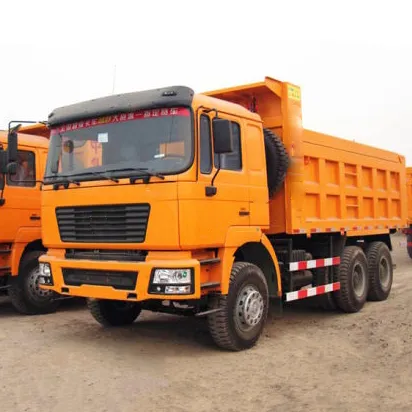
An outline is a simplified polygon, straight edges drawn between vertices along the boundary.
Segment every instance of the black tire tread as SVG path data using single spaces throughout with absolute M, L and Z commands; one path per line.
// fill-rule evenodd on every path
M 215 297 L 211 308 L 219 308 L 224 309 L 208 316 L 208 324 L 210 333 L 216 345 L 224 349 L 235 351 L 239 351 L 245 348 L 238 343 L 228 328 L 229 323 L 227 306 L 228 302 L 228 295 L 220 295 Z M 258 268 L 257 273 L 260 273 L 266 283 L 266 280 L 258 267 L 248 262 L 235 262 L 233 265 L 230 276 L 230 284 L 234 283 L 239 273 L 244 269 L 248 267 Z M 264 317 L 263 322 L 267 319 Z
M 110 312 L 105 304 L 106 301 L 98 299 L 87 299 L 87 305 L 90 312 L 92 316 L 97 322 L 106 327 L 119 326 L 127 325 L 133 323 L 139 315 L 141 311 L 141 308 L 137 309 L 136 307 L 136 313 L 131 313 L 126 316 L 116 316 L 116 313 Z
M 376 275 L 379 270 L 379 266 L 378 258 L 382 248 L 387 249 L 388 254 L 390 259 L 389 264 L 392 264 L 392 261 L 390 253 L 385 243 L 381 242 L 372 242 L 368 247 L 366 257 L 367 255 L 368 263 L 369 287 L 368 300 L 373 301 L 381 301 L 386 299 L 390 294 L 382 291 L 379 285 L 379 281 Z M 393 271 L 392 276 L 393 278 Z
M 52 313 L 56 311 L 59 305 L 58 301 L 51 301 L 46 305 L 40 307 L 35 305 L 29 301 L 25 293 L 24 287 L 22 283 L 24 280 L 25 272 L 30 265 L 32 264 L 33 260 L 36 260 L 46 252 L 43 251 L 32 251 L 27 253 L 22 257 L 22 261 L 19 269 L 19 273 L 17 277 L 11 279 L 11 284 L 8 292 L 12 305 L 15 309 L 18 312 L 25 315 L 35 315 Z
M 285 146 L 280 137 L 268 129 L 263 129 L 264 135 L 266 162 L 266 168 L 269 196 L 273 196 L 281 187 L 285 180 L 287 171 L 290 164 L 290 160 Z
M 366 295 L 363 303 L 354 302 L 350 294 L 350 289 L 351 287 L 348 283 L 351 276 L 350 272 L 350 268 L 356 254 L 361 253 L 364 259 L 366 274 L 368 273 L 367 260 L 362 249 L 357 246 L 346 246 L 343 251 L 339 268 L 339 275 L 340 289 L 334 293 L 335 299 L 338 306 L 342 311 L 349 313 L 354 313 L 359 311 L 363 306 L 366 300 Z M 368 281 L 368 277 L 366 275 L 366 282 Z
M 407 246 L 407 252 L 410 258 L 412 259 L 412 246 Z M 407 245 L 411 243 L 412 241 L 412 235 L 408 234 L 406 239 L 407 243 Z

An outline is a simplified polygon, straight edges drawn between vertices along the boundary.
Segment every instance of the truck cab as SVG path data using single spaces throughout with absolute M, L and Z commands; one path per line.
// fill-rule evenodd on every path
M 0 176 L 0 220 L 1 224 L 0 239 L 0 293 L 6 294 L 10 296 L 12 304 L 17 311 L 24 314 L 33 314 L 46 313 L 54 310 L 58 304 L 51 298 L 56 294 L 40 289 L 39 284 L 38 257 L 47 251 L 42 242 L 41 229 L 41 199 L 40 182 L 43 177 L 45 168 L 49 142 L 47 137 L 29 134 L 43 130 L 43 134 L 47 135 L 47 129 L 43 126 L 39 125 L 34 127 L 23 128 L 18 137 L 18 145 L 17 158 L 14 164 L 12 173 L 7 173 L 7 132 L 0 132 L 0 150 L 2 174 Z

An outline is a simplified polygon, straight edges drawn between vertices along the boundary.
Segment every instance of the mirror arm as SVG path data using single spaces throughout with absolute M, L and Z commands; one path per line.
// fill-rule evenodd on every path
M 215 186 L 214 185 L 215 178 L 216 178 L 218 174 L 221 169 L 221 154 L 219 154 L 219 166 L 216 172 L 212 178 L 211 185 L 205 187 L 205 193 L 207 197 L 210 197 L 216 195 L 217 191 L 217 187 Z
M 200 106 L 198 109 L 202 108 L 204 112 L 208 114 L 212 112 L 215 112 L 215 118 L 218 118 L 218 110 L 214 108 L 207 108 L 204 106 Z

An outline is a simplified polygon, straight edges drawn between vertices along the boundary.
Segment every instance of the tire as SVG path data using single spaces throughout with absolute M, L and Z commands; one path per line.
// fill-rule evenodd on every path
M 382 242 L 373 242 L 368 246 L 367 253 L 369 281 L 369 287 L 368 300 L 373 301 L 382 301 L 387 299 L 391 290 L 393 279 L 393 263 L 391 254 L 386 244 Z
M 282 140 L 278 136 L 268 129 L 264 129 L 264 138 L 266 162 L 267 182 L 270 197 L 279 190 L 285 181 L 287 171 L 290 162 L 288 154 Z
M 130 325 L 135 321 L 140 314 L 142 309 L 140 304 L 135 302 L 120 301 L 116 300 L 94 299 L 87 299 L 87 305 L 93 317 L 97 322 L 106 327 Z
M 263 272 L 256 266 L 247 262 L 235 262 L 231 270 L 229 290 L 228 295 L 221 295 L 211 298 L 210 309 L 218 308 L 222 310 L 208 315 L 208 327 L 215 344 L 220 348 L 233 351 L 238 351 L 251 348 L 256 344 L 263 330 L 267 318 L 269 299 L 268 286 Z M 254 306 L 250 311 L 250 305 Z M 245 311 L 248 307 L 249 311 Z
M 8 293 L 13 306 L 19 313 L 27 315 L 32 315 L 52 313 L 56 311 L 59 306 L 59 302 L 55 300 L 56 294 L 52 291 L 40 289 L 39 284 L 39 265 L 38 258 L 45 253 L 42 251 L 33 251 L 25 254 L 22 259 L 19 270 L 19 274 L 15 277 L 11 277 Z
M 368 268 L 367 259 L 362 249 L 356 246 L 348 246 L 344 248 L 341 258 L 341 262 L 339 266 L 339 272 L 340 290 L 333 293 L 338 307 L 343 311 L 349 313 L 354 313 L 360 311 L 366 302 L 369 287 Z
M 410 258 L 412 259 L 412 235 L 408 234 L 406 239 L 407 241 L 407 251 Z M 408 246 L 409 245 L 411 246 Z

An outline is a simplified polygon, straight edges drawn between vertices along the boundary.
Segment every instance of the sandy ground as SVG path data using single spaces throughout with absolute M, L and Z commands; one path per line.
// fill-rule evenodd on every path
M 270 316 L 264 335 L 255 348 L 241 353 L 226 353 L 215 348 L 207 332 L 205 323 L 194 319 L 146 313 L 132 327 L 105 330 L 93 320 L 82 302 L 69 302 L 54 315 L 27 317 L 16 315 L 6 298 L 0 301 L 0 343 L 2 350 L 0 365 L 0 411 L 16 411 L 108 411 L 112 412 L 123 411 L 237 411 L 412 411 L 412 281 L 412 262 L 407 255 L 402 237 L 394 236 L 394 258 L 397 264 L 392 294 L 386 302 L 368 303 L 360 313 L 350 315 L 322 312 L 297 306 L 287 307 L 282 318 Z

